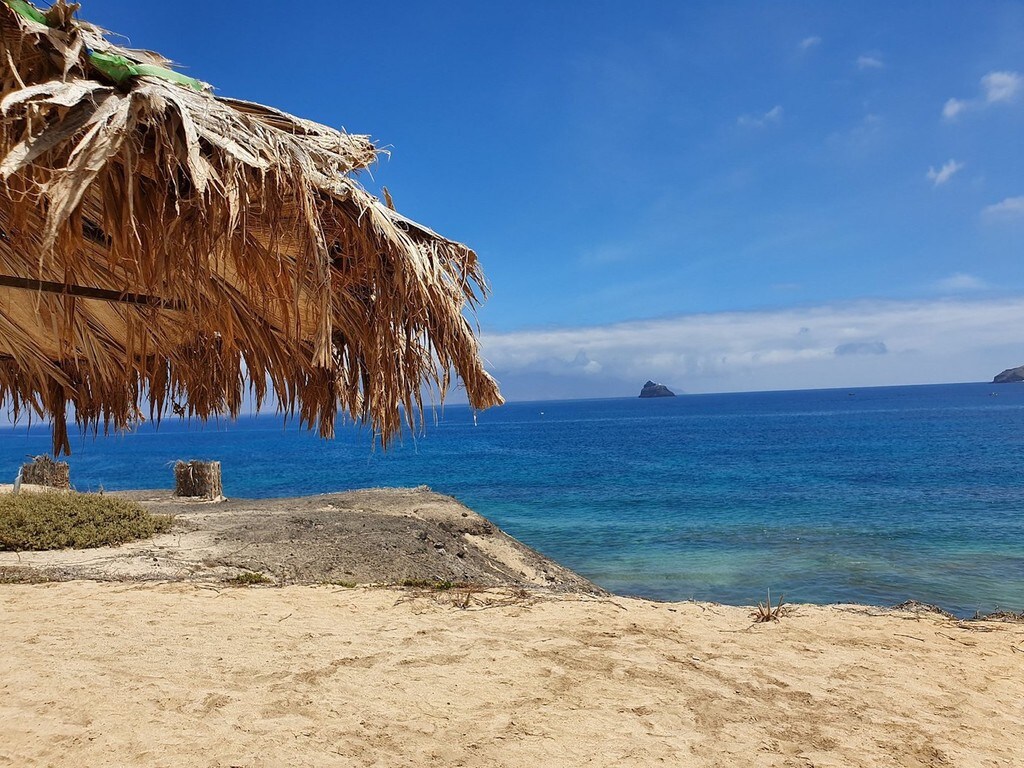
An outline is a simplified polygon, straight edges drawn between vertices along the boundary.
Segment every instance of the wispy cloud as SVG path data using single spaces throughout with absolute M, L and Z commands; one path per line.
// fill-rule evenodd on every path
M 884 68 L 884 63 L 880 56 L 876 54 L 863 54 L 857 58 L 856 62 L 857 68 L 863 71 L 880 69 Z
M 1009 103 L 1015 101 L 1020 92 L 1024 89 L 1024 79 L 1019 73 L 1011 71 L 992 71 L 983 76 L 980 80 L 980 94 L 972 99 L 949 98 L 945 103 L 942 110 L 943 117 L 949 121 L 966 111 L 983 109 L 994 104 Z
M 761 115 L 751 114 L 742 115 L 737 119 L 737 123 L 742 126 L 755 127 L 764 127 L 773 124 L 779 123 L 782 119 L 784 111 L 782 105 L 777 105 Z
M 798 46 L 800 50 L 805 51 L 821 45 L 822 39 L 820 36 L 814 35 L 803 38 L 800 42 Z
M 934 167 L 930 167 L 926 175 L 927 179 L 933 182 L 933 185 L 937 187 L 946 183 L 958 172 L 964 168 L 966 164 L 951 159 L 943 164 L 938 171 Z
M 1019 351 L 1019 329 L 1024 323 L 1024 297 L 996 300 L 943 300 L 912 302 L 868 302 L 771 311 L 704 314 L 600 326 L 483 335 L 483 352 L 512 400 L 553 396 L 610 396 L 630 394 L 649 378 L 692 392 L 896 384 L 987 379 L 1008 365 Z M 949 285 L 977 287 L 983 281 L 963 273 L 946 279 Z
M 981 84 L 986 103 L 995 103 L 1012 101 L 1021 90 L 1022 78 L 1018 73 L 1006 71 L 993 71 L 982 77 Z
M 990 205 L 983 209 L 982 213 L 987 219 L 996 221 L 1001 220 L 1015 220 L 1024 218 L 1024 196 L 1007 197 L 998 203 Z
M 859 155 L 869 151 L 875 146 L 884 126 L 884 119 L 876 114 L 867 114 L 856 124 L 848 130 L 834 132 L 827 137 L 826 142 L 831 147 Z
M 942 112 L 944 118 L 948 119 L 952 119 L 968 108 L 969 105 L 967 101 L 954 98 L 951 98 L 944 104 Z
M 934 288 L 940 292 L 949 293 L 955 293 L 988 289 L 989 285 L 983 280 L 975 276 L 965 273 L 954 273 L 954 274 L 940 280 L 934 284 Z

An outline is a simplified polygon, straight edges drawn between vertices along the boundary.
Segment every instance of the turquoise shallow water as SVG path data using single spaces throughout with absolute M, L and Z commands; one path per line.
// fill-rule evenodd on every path
M 1024 611 L 1024 385 L 961 384 L 953 385 L 686 396 L 659 400 L 620 399 L 512 404 L 473 416 L 467 408 L 449 407 L 428 434 L 385 453 L 372 451 L 367 433 L 347 428 L 329 443 L 269 416 L 201 428 L 175 422 L 117 437 L 73 437 L 72 478 L 78 489 L 171 487 L 170 463 L 179 458 L 214 458 L 223 461 L 227 495 L 265 497 L 334 491 L 358 487 L 426 485 L 459 498 L 518 538 L 613 591 L 662 599 L 696 599 L 745 604 L 762 600 L 767 587 L 795 602 L 855 602 L 889 605 L 911 598 L 936 604 L 961 615 L 999 608 Z M 49 450 L 46 428 L 0 430 L 0 480 L 9 481 L 24 456 Z

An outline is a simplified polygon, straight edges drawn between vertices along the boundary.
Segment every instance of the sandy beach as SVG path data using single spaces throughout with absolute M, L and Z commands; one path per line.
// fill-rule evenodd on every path
M 520 543 L 453 499 L 423 488 L 371 490 L 300 498 L 206 504 L 172 499 L 164 492 L 131 493 L 153 510 L 176 513 L 173 531 L 119 547 L 0 554 L 0 678 L 0 765 L 25 766 L 548 766 L 1015 766 L 1024 764 L 1024 623 L 959 620 L 929 610 L 803 605 L 788 607 L 778 621 L 754 624 L 751 609 L 696 602 L 662 603 L 612 596 Z M 267 583 L 257 587 L 231 586 L 232 577 L 259 572 Z
M 549 765 L 642 766 L 1016 766 L 1023 762 L 1024 625 L 995 622 L 960 623 L 936 614 L 849 607 L 796 606 L 778 622 L 752 625 L 748 609 L 696 603 L 662 604 L 630 599 L 508 590 L 431 592 L 338 587 L 218 588 L 188 583 L 141 584 L 80 582 L 0 586 L 0 763 L 11 765 L 255 766 L 526 766 Z
M 612 596 L 518 542 L 458 502 L 425 488 L 369 490 L 315 497 L 208 504 L 170 499 L 165 491 L 130 494 L 154 511 L 173 512 L 177 521 L 170 533 L 120 547 L 0 554 L 0 719 L 0 764 L 19 766 L 537 766 L 1016 766 L 1024 763 L 1024 624 L 959 621 L 931 610 L 802 605 L 787 607 L 779 621 L 755 625 L 751 609 L 706 603 L 660 603 Z M 268 585 L 246 589 L 228 584 L 239 573 L 260 573 Z

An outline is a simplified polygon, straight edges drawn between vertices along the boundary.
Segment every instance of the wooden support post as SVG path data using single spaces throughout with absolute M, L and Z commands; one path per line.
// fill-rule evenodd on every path
M 41 455 L 33 458 L 31 462 L 23 464 L 20 474 L 21 482 L 27 485 L 39 485 L 64 490 L 70 489 L 70 473 L 68 463 L 56 461 L 47 455 Z
M 175 478 L 175 488 L 174 495 L 181 497 L 198 497 L 216 500 L 223 498 L 221 462 L 217 461 L 208 462 L 192 460 L 187 462 L 178 460 L 174 466 Z

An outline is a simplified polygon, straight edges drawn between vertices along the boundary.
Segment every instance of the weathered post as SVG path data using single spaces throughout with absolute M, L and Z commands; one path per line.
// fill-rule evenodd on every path
M 175 476 L 175 488 L 174 495 L 181 497 L 200 497 L 215 500 L 223 497 L 221 462 L 212 460 L 208 462 L 193 460 L 187 462 L 179 460 L 175 464 L 174 468 Z
M 32 461 L 23 464 L 20 473 L 22 483 L 28 485 L 38 485 L 63 490 L 70 490 L 70 470 L 67 462 L 58 462 L 47 455 L 34 456 Z

